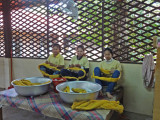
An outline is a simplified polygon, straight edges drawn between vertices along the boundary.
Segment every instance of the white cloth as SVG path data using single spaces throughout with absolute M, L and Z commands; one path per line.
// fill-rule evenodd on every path
M 144 83 L 145 87 L 154 87 L 155 79 L 154 78 L 154 74 L 155 66 L 153 56 L 152 54 L 148 55 L 145 55 L 144 60 L 143 58 L 142 72 Z

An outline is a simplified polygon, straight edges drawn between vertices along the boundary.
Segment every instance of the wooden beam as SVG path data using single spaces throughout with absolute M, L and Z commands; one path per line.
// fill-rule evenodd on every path
M 157 46 L 157 37 L 155 35 L 153 38 L 153 47 L 156 48 Z
M 3 20 L 4 26 L 3 31 L 4 29 L 4 34 L 5 48 L 5 56 L 6 58 L 10 58 L 11 56 L 12 41 L 12 37 L 11 24 L 11 17 L 10 4 L 10 0 L 3 0 L 2 3 L 2 8 L 3 12 L 2 10 L 3 16 Z
M 160 118 L 160 48 L 157 48 L 157 58 L 156 62 L 155 77 L 156 81 L 155 84 L 154 95 L 154 99 L 153 114 L 153 120 L 159 120 Z

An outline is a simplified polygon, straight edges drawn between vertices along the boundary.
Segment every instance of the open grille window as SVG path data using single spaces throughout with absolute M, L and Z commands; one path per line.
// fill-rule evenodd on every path
M 20 57 L 39 58 L 46 58 L 47 56 L 47 6 L 47 2 L 43 0 L 31 1 L 23 1 L 15 0 L 11 2 L 11 18 L 12 38 L 12 45 L 13 57 Z
M 152 43 L 153 36 L 160 36 L 160 13 L 159 6 L 160 8 L 160 3 L 149 0 L 90 0 L 86 1 L 82 0 L 75 0 L 79 10 L 79 16 L 77 21 L 62 12 L 59 4 L 59 0 L 24 0 L 26 1 L 18 0 L 10 0 L 11 29 L 12 33 L 12 51 L 13 57 L 28 58 L 47 58 L 52 51 L 52 43 L 59 43 L 62 48 L 62 53 L 65 59 L 70 59 L 75 53 L 75 47 L 80 44 L 84 45 L 86 49 L 86 55 L 89 60 L 96 61 L 100 61 L 104 58 L 102 52 L 105 47 L 112 47 L 114 54 L 114 58 L 122 62 L 129 62 L 134 63 L 141 62 L 145 54 L 152 53 L 156 59 L 156 49 L 152 48 Z M 1 37 L 0 46 L 0 50 L 4 49 L 4 43 L 3 30 L 0 29 L 3 32 L 0 32 Z M 0 13 L 0 21 L 3 21 L 2 13 Z M 3 50 L 0 54 L 3 57 L 5 53 Z M 0 24 L 0 28 L 4 28 L 2 22 Z

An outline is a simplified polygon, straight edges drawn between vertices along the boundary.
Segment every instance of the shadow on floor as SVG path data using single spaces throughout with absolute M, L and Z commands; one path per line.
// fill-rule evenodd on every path
M 29 111 L 16 108 L 5 106 L 4 105 L 2 110 L 3 116 L 3 120 L 60 120 L 56 118 L 55 119 L 53 118 L 42 115 L 35 112 L 33 112 Z
M 119 115 L 116 111 L 111 118 L 111 120 L 152 120 L 152 116 L 151 116 L 140 114 L 130 112 L 124 111 L 125 112 L 121 115 Z

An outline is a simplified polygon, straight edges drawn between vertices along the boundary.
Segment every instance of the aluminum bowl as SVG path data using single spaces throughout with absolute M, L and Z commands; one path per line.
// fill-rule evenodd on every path
M 61 83 L 56 86 L 56 89 L 59 93 L 60 97 L 64 102 L 69 103 L 73 103 L 75 101 L 87 100 L 96 99 L 100 90 L 102 89 L 101 85 L 98 84 L 93 82 L 85 81 L 73 81 L 71 82 L 67 82 Z M 86 93 L 81 93 L 69 92 L 71 93 L 63 92 L 63 91 L 67 85 L 68 87 L 69 85 L 71 91 L 72 88 L 81 88 L 86 90 L 88 92 Z
M 35 96 L 43 94 L 47 92 L 48 92 L 50 85 L 52 81 L 53 80 L 49 78 L 39 77 L 31 77 L 27 78 L 23 78 L 17 79 L 12 81 L 11 83 L 14 87 L 16 92 L 20 95 L 25 96 Z M 41 85 L 27 86 L 22 86 L 16 85 L 15 86 L 14 81 L 20 80 L 23 79 L 31 81 L 33 83 L 43 83 L 49 81 L 50 81 L 49 83 Z

